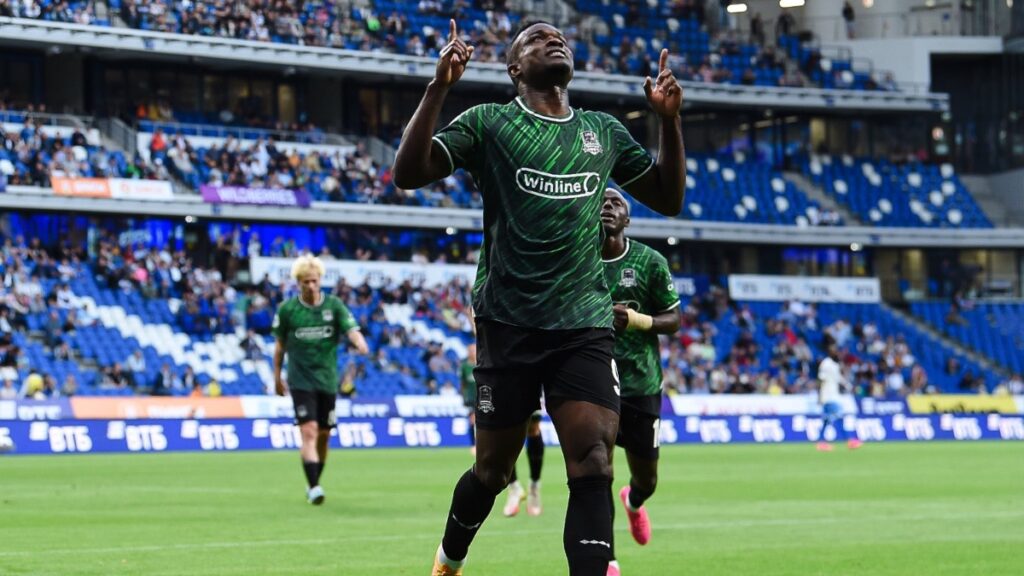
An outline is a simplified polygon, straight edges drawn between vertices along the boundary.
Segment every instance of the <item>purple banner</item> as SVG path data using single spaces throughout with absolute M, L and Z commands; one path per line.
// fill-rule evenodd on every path
M 232 186 L 220 186 L 202 185 L 200 189 L 203 200 L 208 203 L 220 204 L 224 203 L 229 204 L 263 205 L 272 206 L 295 206 L 307 208 L 311 205 L 311 198 L 305 190 L 296 190 L 265 188 L 255 188 Z

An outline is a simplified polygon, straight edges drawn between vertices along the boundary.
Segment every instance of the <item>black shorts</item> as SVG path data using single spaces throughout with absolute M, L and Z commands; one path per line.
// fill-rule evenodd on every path
M 651 412 L 660 414 L 661 394 L 653 396 L 629 397 L 622 397 L 619 429 L 616 444 L 624 449 L 631 455 L 648 460 L 658 460 L 659 454 L 660 417 Z
M 493 321 L 477 319 L 478 363 L 474 370 L 477 386 L 476 423 L 482 429 L 502 429 L 525 423 L 539 409 L 542 390 L 549 407 L 566 400 L 585 401 L 619 412 L 619 382 L 613 359 L 614 337 L 611 329 L 593 328 L 562 330 L 547 330 L 519 327 Z
M 294 390 L 290 391 L 293 400 L 296 424 L 300 425 L 312 421 L 316 421 L 320 430 L 332 429 L 336 423 L 336 394 L 305 390 Z

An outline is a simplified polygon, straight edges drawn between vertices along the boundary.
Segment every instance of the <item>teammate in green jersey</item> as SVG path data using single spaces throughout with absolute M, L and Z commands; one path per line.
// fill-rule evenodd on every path
M 619 496 L 625 508 L 633 537 L 640 545 L 645 545 L 651 537 L 651 525 L 644 503 L 656 489 L 662 390 L 662 376 L 658 334 L 674 334 L 680 328 L 679 299 L 666 259 L 658 251 L 624 236 L 630 221 L 629 204 L 618 190 L 610 188 L 605 191 L 601 219 L 605 235 L 602 252 L 605 268 L 605 277 L 612 294 L 615 318 L 614 324 L 617 335 L 614 353 L 621 387 L 621 407 L 620 424 L 616 443 L 625 450 L 631 476 L 629 484 L 621 489 Z M 612 560 L 607 576 L 619 576 L 618 563 Z
M 476 402 L 476 383 L 473 371 L 476 364 L 476 343 L 467 344 L 467 358 L 461 363 L 459 371 L 460 377 L 460 388 L 465 407 L 469 410 L 469 433 L 471 445 L 471 450 L 475 456 L 475 414 L 474 409 Z
M 474 291 L 478 344 L 476 423 L 477 449 L 475 466 L 462 475 L 455 488 L 443 538 L 434 559 L 434 576 L 461 574 L 471 541 L 493 507 L 496 496 L 507 487 L 512 467 L 525 442 L 526 424 L 543 394 L 565 457 L 569 494 L 563 541 L 571 576 L 605 576 L 611 556 L 611 452 L 617 432 L 619 404 L 613 357 L 612 302 L 602 273 L 600 210 L 605 183 L 611 176 L 642 203 L 665 215 L 676 216 L 681 208 L 685 181 L 683 145 L 679 117 L 683 94 L 667 65 L 667 50 L 660 55 L 658 77 L 644 82 L 644 91 L 660 125 L 660 156 L 656 162 L 611 115 L 570 108 L 567 87 L 573 76 L 573 55 L 562 32 L 548 23 L 526 22 L 520 26 L 507 51 L 506 68 L 518 95 L 508 104 L 485 104 L 468 109 L 435 135 L 434 130 L 447 93 L 462 76 L 474 51 L 459 35 L 453 19 L 447 44 L 441 50 L 434 76 L 405 131 L 392 170 L 397 187 L 417 189 L 462 168 L 472 174 L 484 200 L 482 251 Z
M 308 485 L 307 498 L 310 503 L 318 505 L 324 501 L 324 493 L 319 481 L 325 465 L 331 429 L 336 425 L 335 406 L 339 382 L 337 371 L 337 345 L 345 335 L 361 354 L 368 354 L 368 346 L 348 308 L 337 297 L 321 293 L 321 279 L 324 273 L 324 265 L 319 259 L 306 254 L 295 261 L 291 271 L 300 288 L 300 295 L 281 304 L 273 320 L 273 332 L 276 338 L 274 357 L 275 392 L 282 397 L 290 392 L 294 404 L 296 419 L 302 438 L 300 453 Z M 282 378 L 282 369 L 286 354 L 288 359 L 288 382 Z

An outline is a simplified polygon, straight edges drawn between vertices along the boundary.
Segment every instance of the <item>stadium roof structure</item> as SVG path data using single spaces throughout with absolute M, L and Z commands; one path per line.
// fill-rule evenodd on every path
M 155 217 L 217 219 L 335 225 L 361 225 L 412 228 L 482 230 L 482 211 L 469 209 L 377 205 L 354 203 L 314 202 L 311 209 L 276 206 L 253 206 L 204 203 L 198 195 L 177 195 L 171 201 L 152 201 L 55 196 L 52 190 L 33 187 L 9 186 L 5 194 L 0 194 L 0 210 L 28 210 L 127 215 L 149 215 Z M 885 228 L 857 226 L 809 227 L 668 219 L 633 218 L 629 235 L 639 238 L 658 239 L 676 238 L 680 241 L 697 241 L 830 246 L 857 244 L 868 247 L 1024 248 L 1024 236 L 1019 229 Z
M 371 80 L 391 79 L 426 80 L 433 76 L 435 63 L 434 59 L 403 55 L 219 38 L 4 17 L 0 17 L 0 43 L 13 46 L 76 47 L 101 57 L 145 57 L 211 63 L 244 63 L 250 67 L 289 68 L 306 73 L 342 73 Z M 943 112 L 949 109 L 948 94 L 895 91 L 874 91 L 729 85 L 682 81 L 688 105 L 707 105 L 718 107 L 797 109 L 809 111 L 831 111 L 895 113 L 904 112 Z M 572 88 L 599 98 L 640 100 L 643 96 L 641 81 L 636 77 L 577 71 Z M 469 84 L 495 86 L 510 89 L 505 67 L 499 64 L 477 63 L 468 69 L 461 82 Z

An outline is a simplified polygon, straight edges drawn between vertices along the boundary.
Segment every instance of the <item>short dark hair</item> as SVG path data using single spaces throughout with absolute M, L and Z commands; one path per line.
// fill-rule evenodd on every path
M 524 31 L 533 26 L 539 24 L 545 24 L 557 28 L 554 24 L 549 21 L 542 19 L 524 19 L 519 24 L 513 33 L 506 52 L 506 64 L 510 65 L 515 61 L 514 56 L 519 56 L 514 51 L 515 42 Z

